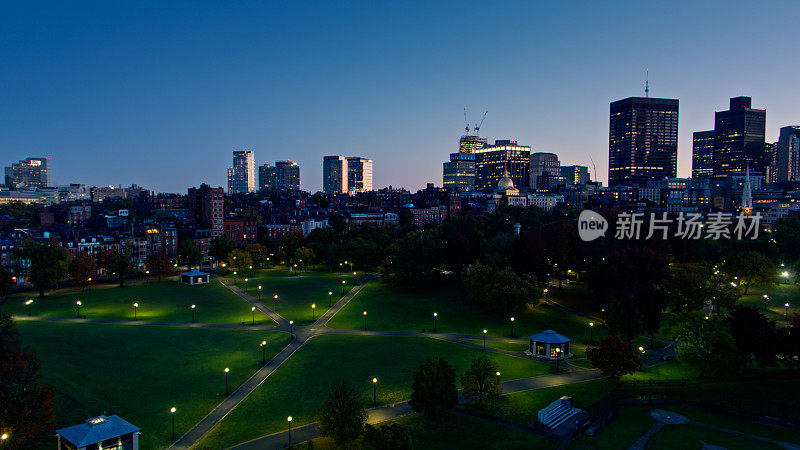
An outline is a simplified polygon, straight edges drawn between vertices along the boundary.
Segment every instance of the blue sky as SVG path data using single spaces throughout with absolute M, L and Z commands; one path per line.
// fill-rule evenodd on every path
M 467 107 L 473 122 L 486 110 L 490 111 L 481 132 L 491 139 L 513 138 L 537 151 L 557 152 L 563 164 L 588 164 L 593 157 L 600 180 L 607 179 L 608 102 L 643 93 L 644 69 L 650 70 L 651 96 L 680 98 L 679 176 L 691 174 L 691 132 L 712 128 L 714 110 L 727 109 L 729 96 L 752 95 L 754 107 L 767 108 L 767 140 L 776 140 L 780 126 L 800 123 L 800 61 L 797 56 L 796 2 L 657 2 L 201 2 L 18 2 L 5 2 L 0 23 L 0 166 L 27 156 L 51 156 L 54 183 L 84 182 L 95 185 L 135 183 L 158 191 L 181 192 L 202 182 L 224 186 L 232 150 L 254 149 L 257 164 L 288 158 L 300 162 L 302 189 L 320 190 L 323 154 L 363 155 L 375 159 L 375 186 L 404 186 L 415 191 L 431 181 L 440 186 L 442 165 L 464 129 L 462 108 Z

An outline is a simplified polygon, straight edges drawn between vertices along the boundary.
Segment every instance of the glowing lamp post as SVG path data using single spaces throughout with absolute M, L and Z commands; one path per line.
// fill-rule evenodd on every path
M 251 306 L 252 320 L 251 324 L 254 325 L 254 317 L 256 308 L 253 306 L 252 308 Z
M 766 294 L 763 295 L 764 311 L 768 310 L 767 309 L 767 302 L 769 298 L 770 297 Z
M 486 351 L 486 335 L 488 331 L 485 328 L 483 331 L 483 351 Z
M 173 406 L 170 410 L 170 411 L 172 418 L 172 441 L 176 440 L 175 439 L 175 416 L 176 408 L 174 407 Z
M 514 336 L 514 326 L 515 318 L 513 317 L 510 318 L 511 335 L 512 339 Z
M 80 318 L 80 308 L 82 304 L 82 302 L 80 301 L 76 301 L 76 305 L 77 313 L 78 318 Z
M 556 357 L 557 368 L 557 372 L 560 372 L 560 361 L 561 349 L 560 347 L 556 347 L 555 349 Z
M 373 386 L 373 407 L 377 406 L 376 405 L 376 401 L 377 383 L 378 382 L 377 378 L 373 378 L 372 380 Z
M 196 305 L 194 304 L 192 304 L 190 308 L 192 312 L 192 321 L 194 324 L 195 320 L 196 316 L 195 317 L 196 311 Z
M 292 426 L 291 428 L 292 417 L 290 416 L 287 417 L 288 427 L 288 435 L 289 447 L 293 446 L 292 445 L 292 441 L 291 434 Z
M 27 310 L 28 316 L 31 316 L 31 304 L 34 302 L 32 301 L 34 300 L 30 299 L 26 301 L 25 304 L 27 306 Z
M 346 281 L 344 280 L 342 280 L 342 292 L 343 296 L 345 292 L 345 287 Z
M 262 341 L 260 344 L 260 345 L 262 348 L 262 365 L 266 364 L 265 363 L 265 357 L 266 345 L 267 345 L 266 341 Z
M 367 312 L 365 311 L 363 311 L 364 321 L 364 329 L 366 332 L 367 328 Z
M 225 394 L 227 395 L 229 394 L 228 385 L 228 378 L 229 368 L 225 368 L 224 370 L 225 376 Z
M 592 322 L 589 323 L 590 331 L 590 343 L 593 343 L 593 331 L 594 323 Z
M 604 317 L 605 309 L 603 308 L 601 308 L 601 320 L 604 325 L 605 325 L 605 321 Z
M 330 291 L 328 292 L 329 298 L 329 308 L 331 307 L 332 295 L 332 291 Z
M 261 299 L 261 293 L 262 287 L 260 284 L 257 289 L 258 289 L 258 300 L 260 303 Z
M 276 311 L 277 311 L 277 304 L 278 296 L 276 293 L 273 298 L 274 300 L 274 306 L 273 310 Z
M 501 372 L 497 371 L 496 374 L 496 378 L 498 386 L 500 386 L 500 380 Z
M 139 306 L 138 302 L 133 303 L 134 320 L 137 320 L 137 311 Z
M 2 443 L 2 449 L 4 450 L 5 448 L 5 444 L 9 436 L 7 433 L 2 433 L 4 434 L 0 435 L 0 443 Z
M 315 309 L 316 305 L 314 304 L 311 305 L 312 313 L 312 321 L 315 321 Z
M 438 313 L 436 312 L 433 313 L 434 323 L 434 332 L 437 332 L 438 330 Z
M 788 319 L 788 310 L 790 305 L 787 301 L 784 306 L 785 306 L 785 318 Z
M 245 286 L 245 292 L 249 291 L 248 290 L 248 278 L 244 278 Z
M 290 335 L 293 339 L 293 321 L 290 320 L 289 322 L 290 328 Z

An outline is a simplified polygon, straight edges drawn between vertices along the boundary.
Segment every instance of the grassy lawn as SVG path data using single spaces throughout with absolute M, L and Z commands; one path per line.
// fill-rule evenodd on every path
M 790 318 L 794 314 L 800 313 L 800 285 L 790 284 L 778 284 L 769 287 L 755 286 L 750 288 L 747 295 L 742 297 L 737 304 L 756 307 L 770 319 L 775 321 L 778 326 L 787 326 L 786 312 L 785 303 L 789 303 L 788 313 Z M 764 309 L 764 294 L 769 295 L 766 312 Z
M 298 325 L 312 324 L 312 304 L 317 305 L 314 312 L 317 319 L 328 310 L 328 303 L 334 304 L 343 296 L 341 280 L 347 281 L 345 285 L 348 291 L 353 285 L 353 276 L 342 276 L 325 272 L 302 272 L 297 275 L 280 276 L 271 271 L 259 271 L 252 277 L 248 277 L 248 281 L 246 287 L 242 278 L 237 276 L 235 284 L 242 289 L 247 287 L 248 291 L 253 297 L 258 298 L 258 286 L 262 287 L 260 296 L 263 303 L 272 309 L 277 308 L 277 313 Z M 356 280 L 361 281 L 362 276 L 358 276 Z M 278 298 L 276 303 L 274 297 L 277 293 Z M 230 282 L 234 281 L 230 275 Z
M 372 405 L 372 377 L 379 379 L 377 399 L 380 404 L 393 403 L 410 398 L 414 372 L 428 356 L 442 356 L 455 367 L 457 383 L 472 359 L 484 354 L 481 350 L 428 338 L 369 336 L 323 336 L 314 339 L 301 349 L 213 430 L 201 444 L 201 448 L 222 448 L 284 429 L 287 416 L 292 415 L 297 426 L 315 421 L 315 412 L 332 386 L 344 380 L 363 393 L 365 404 Z M 488 357 L 498 362 L 504 380 L 535 376 L 547 373 L 549 367 L 537 362 L 505 355 L 488 353 Z
M 67 290 L 50 294 L 41 299 L 34 296 L 11 296 L 3 302 L 3 309 L 13 314 L 22 316 L 29 314 L 24 301 L 32 298 L 31 314 L 35 316 L 60 317 L 76 317 L 77 313 L 76 301 L 81 301 L 80 314 L 93 319 L 107 319 L 130 320 L 134 318 L 133 303 L 138 303 L 136 317 L 141 320 L 151 320 L 181 322 L 191 322 L 192 318 L 191 304 L 196 304 L 195 314 L 197 323 L 252 323 L 251 305 L 217 282 L 201 285 L 189 286 L 166 280 L 133 284 L 121 288 L 116 285 L 99 285 L 85 291 Z M 270 325 L 275 324 L 270 318 L 256 311 L 255 324 Z
M 646 413 L 650 409 L 635 407 L 622 407 L 617 409 L 616 417 L 606 426 L 601 429 L 595 436 L 582 435 L 568 447 L 571 449 L 621 449 L 628 448 L 632 443 L 652 426 L 656 422 Z
M 261 365 L 261 349 L 258 344 L 263 340 L 268 341 L 267 358 L 271 358 L 289 342 L 286 333 L 192 328 L 35 322 L 19 322 L 18 326 L 24 346 L 35 351 L 42 364 L 42 383 L 53 388 L 55 395 L 56 428 L 75 425 L 90 417 L 105 413 L 116 413 L 142 429 L 141 448 L 165 448 L 171 436 L 169 407 L 176 406 L 176 434 L 180 435 L 210 411 L 224 396 L 225 383 L 224 368 L 229 367 L 229 389 L 234 390 Z M 51 432 L 40 441 L 40 447 L 51 448 L 55 444 Z
M 778 446 L 765 442 L 748 438 L 743 436 L 723 432 L 697 425 L 686 424 L 688 425 L 666 425 L 652 436 L 645 446 L 646 449 L 704 449 L 704 443 L 719 446 L 723 448 L 732 450 L 769 449 L 781 449 Z
M 568 385 L 517 393 L 503 396 L 484 405 L 470 403 L 465 407 L 499 418 L 522 425 L 527 426 L 536 421 L 537 412 L 562 396 L 566 395 L 572 397 L 574 406 L 578 408 L 589 408 L 614 388 L 616 381 L 609 379 L 599 379 Z
M 486 342 L 486 346 L 489 347 L 501 350 L 512 351 L 521 353 L 528 349 L 528 344 L 488 340 Z M 483 339 L 464 339 L 464 341 L 475 344 L 479 345 L 483 345 Z
M 511 337 L 510 318 L 487 312 L 467 300 L 461 285 L 453 284 L 436 289 L 420 292 L 403 290 L 376 280 L 369 284 L 334 317 L 329 325 L 333 327 L 355 329 L 363 327 L 363 311 L 369 311 L 369 325 L 372 329 L 410 331 L 432 330 L 434 326 L 433 312 L 438 314 L 437 331 L 447 333 L 460 333 L 480 335 L 485 328 L 491 336 Z M 589 320 L 563 311 L 551 306 L 538 305 L 515 317 L 514 327 L 515 337 L 525 337 L 547 329 L 551 329 L 570 338 L 574 342 L 587 344 L 590 338 Z M 605 330 L 596 323 L 592 335 L 596 341 L 606 335 Z
M 795 429 L 768 425 L 715 414 L 698 409 L 685 406 L 673 405 L 662 409 L 676 412 L 696 421 L 720 427 L 728 428 L 755 435 L 792 443 L 800 444 L 800 433 Z

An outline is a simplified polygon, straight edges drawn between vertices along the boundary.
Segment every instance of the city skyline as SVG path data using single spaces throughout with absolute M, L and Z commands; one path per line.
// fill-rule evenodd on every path
M 477 5 L 466 15 L 446 5 L 420 5 L 415 8 L 386 5 L 363 6 L 357 15 L 328 4 L 312 8 L 266 6 L 225 10 L 226 20 L 209 23 L 221 6 L 202 4 L 131 10 L 109 5 L 87 11 L 55 3 L 45 13 L 20 4 L 9 11 L 3 36 L 11 44 L 0 53 L 16 71 L 9 72 L 0 116 L 8 126 L 0 142 L 5 165 L 29 155 L 51 157 L 52 184 L 127 185 L 134 183 L 157 191 L 178 192 L 203 182 L 223 187 L 232 150 L 254 150 L 256 165 L 287 158 L 305 167 L 301 189 L 321 191 L 323 155 L 352 153 L 351 148 L 367 148 L 374 161 L 374 188 L 392 185 L 418 190 L 430 182 L 441 186 L 441 164 L 456 148 L 464 127 L 462 109 L 467 106 L 470 122 L 477 122 L 484 110 L 490 111 L 480 133 L 489 139 L 513 139 L 537 152 L 555 152 L 564 165 L 597 165 L 597 179 L 607 183 L 608 103 L 644 93 L 644 71 L 649 68 L 651 97 L 680 99 L 678 177 L 691 175 L 692 132 L 713 129 L 713 112 L 727 110 L 729 98 L 745 95 L 767 111 L 766 142 L 777 142 L 780 128 L 800 123 L 796 100 L 800 89 L 794 81 L 799 63 L 787 58 L 793 41 L 789 27 L 780 27 L 786 2 L 773 2 L 754 13 L 743 3 L 727 3 L 724 9 L 711 4 L 638 5 L 635 11 L 617 7 L 612 19 L 601 5 L 590 5 L 577 12 L 558 5 Z M 289 23 L 266 32 L 267 17 L 284 15 L 312 25 L 302 33 Z M 750 62 L 732 72 L 727 54 L 711 51 L 721 45 L 736 47 Z M 555 42 L 547 38 L 556 28 L 575 31 Z M 637 36 L 636 41 L 620 43 L 609 54 L 608 43 L 620 42 L 629 32 Z M 325 42 L 330 32 L 339 36 L 342 47 Z M 481 61 L 463 71 L 462 60 L 476 57 Z M 660 17 L 661 22 L 642 21 L 642 17 Z M 304 69 L 324 64 L 325 71 Z M 754 35 L 741 29 L 767 30 Z M 481 30 L 466 35 L 462 29 Z M 364 33 L 374 38 L 364 43 Z

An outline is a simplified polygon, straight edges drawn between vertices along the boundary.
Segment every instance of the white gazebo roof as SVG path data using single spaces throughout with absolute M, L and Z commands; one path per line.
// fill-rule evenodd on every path
M 192 277 L 199 276 L 208 276 L 209 274 L 205 272 L 199 271 L 201 270 L 192 269 L 192 270 L 185 272 L 180 275 L 184 276 L 188 276 Z
M 529 339 L 533 341 L 552 344 L 563 344 L 571 341 L 570 339 L 564 336 L 559 334 L 552 330 L 544 330 L 543 332 L 529 336 Z

